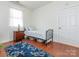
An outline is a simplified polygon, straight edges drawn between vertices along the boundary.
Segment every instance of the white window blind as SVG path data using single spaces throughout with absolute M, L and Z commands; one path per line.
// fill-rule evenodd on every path
M 10 26 L 13 27 L 18 27 L 18 25 L 21 27 L 23 27 L 23 14 L 21 10 L 13 9 L 15 8 L 10 8 Z

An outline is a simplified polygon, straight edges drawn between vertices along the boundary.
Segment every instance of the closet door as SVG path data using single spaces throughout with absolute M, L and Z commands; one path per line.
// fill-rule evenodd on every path
M 75 28 L 76 24 L 76 19 L 75 8 L 73 7 L 74 8 L 69 8 L 61 10 L 58 17 L 58 40 L 61 41 L 65 42 L 66 43 L 73 43 L 75 40 L 76 34 L 75 36 L 76 29 L 75 31 L 76 27 Z
M 75 7 L 75 12 L 76 20 L 75 33 L 74 32 L 75 40 L 76 43 L 79 47 L 79 6 Z

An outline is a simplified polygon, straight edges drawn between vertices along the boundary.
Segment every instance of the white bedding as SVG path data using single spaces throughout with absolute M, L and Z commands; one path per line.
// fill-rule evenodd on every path
M 37 31 L 25 31 L 25 35 L 28 36 L 36 37 L 37 38 L 44 39 L 45 41 L 45 34 L 42 33 Z

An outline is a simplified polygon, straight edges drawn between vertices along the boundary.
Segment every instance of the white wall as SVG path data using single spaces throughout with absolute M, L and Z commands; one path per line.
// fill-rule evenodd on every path
M 9 25 L 10 18 L 9 20 L 10 16 L 9 14 L 10 10 L 8 9 L 13 8 L 19 9 L 23 11 L 23 19 L 24 25 L 27 24 L 29 24 L 31 13 L 29 9 L 22 7 L 23 6 L 16 5 L 10 2 L 1 2 L 0 0 L 0 43 L 13 40 L 13 30 Z
M 78 37 L 78 34 L 79 34 L 78 30 L 79 31 L 79 29 L 75 29 L 78 28 L 78 23 L 79 23 L 79 21 L 78 20 L 79 18 L 77 17 L 77 20 L 76 21 L 77 21 L 76 25 L 75 25 L 76 27 L 74 27 L 74 30 L 73 29 L 71 29 L 71 27 L 68 26 L 69 27 L 69 30 L 68 31 L 63 30 L 64 32 L 62 32 L 62 29 L 61 29 L 61 31 L 59 30 L 60 25 L 59 22 L 61 22 L 61 20 L 59 19 L 59 17 L 62 17 L 62 19 L 63 19 L 62 21 L 64 22 L 63 20 L 66 20 L 66 18 L 63 17 L 64 14 L 64 12 L 67 12 L 66 14 L 66 16 L 68 19 L 69 20 L 70 17 L 73 19 L 73 18 L 76 19 L 76 16 L 75 15 L 79 16 L 78 12 L 76 12 L 76 10 L 78 11 L 77 9 L 79 9 L 78 5 L 79 6 L 79 2 L 69 2 L 69 4 L 65 2 L 53 2 L 49 4 L 40 8 L 35 10 L 35 11 L 33 11 L 33 13 L 32 13 L 32 22 L 31 25 L 35 26 L 37 28 L 38 31 L 42 32 L 42 33 L 45 33 L 45 32 L 47 29 L 52 28 L 54 30 L 54 41 L 61 42 L 61 43 L 70 44 L 70 45 L 78 46 L 79 47 L 79 37 Z M 75 8 L 73 9 L 73 7 L 77 7 L 77 9 L 76 9 Z M 75 10 L 72 13 L 71 10 Z M 66 23 L 63 23 L 65 27 L 65 24 L 67 25 Z M 61 28 L 65 29 L 65 28 L 63 28 L 62 25 Z M 67 10 L 67 11 L 64 11 L 64 10 Z M 70 17 L 68 16 L 71 15 Z M 72 17 L 73 14 L 74 16 Z M 72 30 L 71 32 L 70 30 Z M 69 33 L 68 31 L 70 31 Z M 62 37 L 62 35 L 64 36 Z M 70 9 L 70 8 L 72 8 Z M 68 13 L 68 12 L 70 12 Z M 75 18 L 74 17 L 75 16 Z M 71 20 L 71 21 L 73 21 Z M 61 34 L 63 34 L 61 35 Z M 62 14 L 61 14 L 62 13 Z M 69 17 L 69 18 L 68 17 Z M 77 25 L 77 26 L 76 26 Z

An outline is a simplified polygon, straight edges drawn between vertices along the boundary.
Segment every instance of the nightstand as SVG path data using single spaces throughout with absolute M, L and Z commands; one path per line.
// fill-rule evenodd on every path
M 23 38 L 24 40 L 25 33 L 24 35 L 24 31 L 14 31 L 13 34 L 13 38 L 14 42 L 17 42 L 22 40 Z

